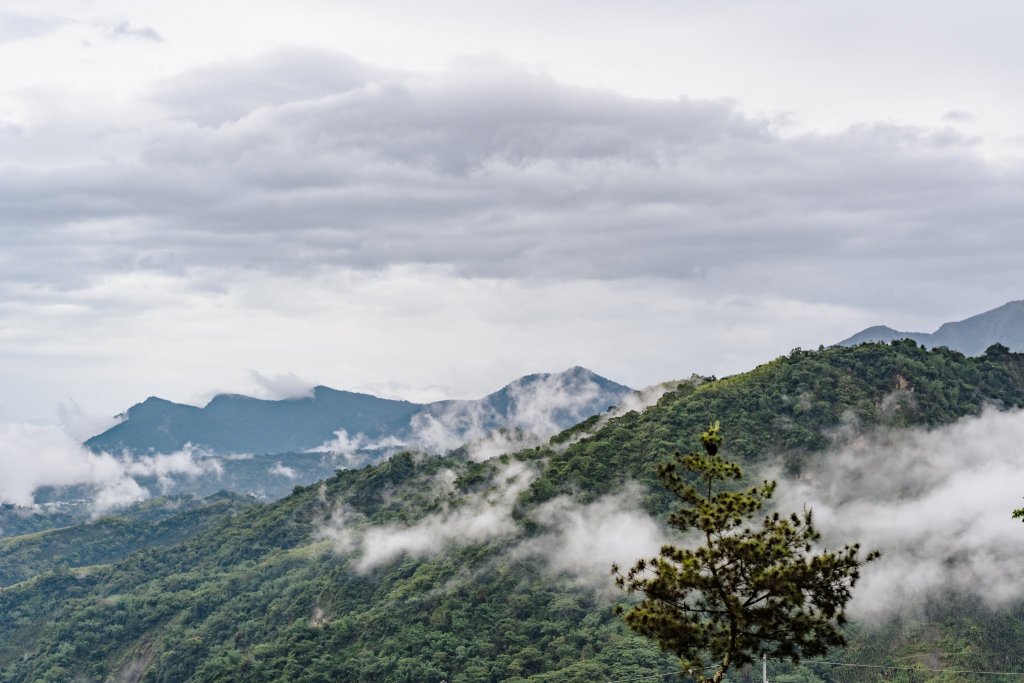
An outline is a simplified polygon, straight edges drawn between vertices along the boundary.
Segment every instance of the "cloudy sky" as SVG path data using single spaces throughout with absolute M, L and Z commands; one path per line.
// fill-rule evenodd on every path
M 833 343 L 873 323 L 924 331 L 1022 297 L 1024 169 L 1022 6 L 1009 2 L 747 2 L 524 0 L 353 3 L 343 0 L 130 2 L 118 0 L 0 2 L 0 420 L 43 423 L 116 413 L 151 394 L 198 404 L 219 390 L 278 397 L 315 383 L 415 400 L 479 396 L 522 374 L 583 365 L 633 387 L 698 373 L 740 372 L 794 347 Z

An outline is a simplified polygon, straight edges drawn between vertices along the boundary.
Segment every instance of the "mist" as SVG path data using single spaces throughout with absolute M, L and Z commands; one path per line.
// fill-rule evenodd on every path
M 613 564 L 629 567 L 638 559 L 655 556 L 666 541 L 666 528 L 637 506 L 643 492 L 639 485 L 631 482 L 616 494 L 605 496 L 590 504 L 581 504 L 567 496 L 561 496 L 539 506 L 532 514 L 532 518 L 547 527 L 548 531 L 540 536 L 523 541 L 512 553 L 517 558 L 540 557 L 550 572 L 573 576 L 580 584 L 606 592 L 616 590 L 610 571 Z
M 486 490 L 465 496 L 456 507 L 447 505 L 440 511 L 426 516 L 414 524 L 392 524 L 367 527 L 359 514 L 343 506 L 338 508 L 318 531 L 318 536 L 331 541 L 336 553 L 356 556 L 354 564 L 356 571 L 364 573 L 393 561 L 403 555 L 416 558 L 433 557 L 454 547 L 483 543 L 502 537 L 515 535 L 518 528 L 512 516 L 513 507 L 517 498 L 538 475 L 532 466 L 519 462 L 513 462 L 499 470 Z M 437 476 L 435 483 L 444 490 L 437 493 L 450 492 L 454 479 L 452 471 L 444 471 Z
M 254 369 L 250 369 L 248 374 L 251 381 L 258 389 L 256 393 L 257 397 L 269 400 L 277 400 L 307 398 L 312 398 L 314 394 L 314 388 L 312 383 L 302 379 L 292 372 L 268 375 L 261 373 Z
M 578 422 L 592 415 L 594 401 L 601 395 L 601 387 L 586 375 L 568 372 L 521 379 L 509 385 L 507 407 L 488 401 L 451 401 L 435 404 L 413 417 L 408 445 L 427 452 L 442 453 L 466 445 L 468 456 L 475 461 L 483 461 L 499 455 L 537 446 L 564 429 L 566 425 Z
M 503 390 L 479 400 L 460 400 L 440 401 L 428 405 L 412 416 L 408 429 L 398 434 L 373 439 L 361 433 L 352 434 L 343 429 L 335 431 L 333 437 L 310 451 L 330 454 L 341 459 L 349 467 L 360 466 L 404 449 L 440 455 L 464 446 L 468 457 L 474 461 L 484 461 L 500 455 L 546 444 L 550 438 L 572 424 L 578 423 L 593 414 L 602 394 L 602 387 L 583 372 L 572 369 L 566 372 L 525 377 L 510 384 Z M 660 392 L 652 399 L 646 390 L 627 395 L 621 400 L 626 409 L 639 409 L 654 402 L 667 388 L 660 387 Z
M 118 457 L 106 452 L 95 453 L 85 448 L 65 430 L 54 426 L 41 426 L 19 423 L 0 423 L 0 502 L 21 506 L 31 506 L 35 501 L 35 494 L 41 487 L 90 486 L 94 494 L 91 506 L 96 514 L 148 498 L 152 493 L 136 481 L 135 477 L 155 477 L 162 492 L 169 490 L 173 484 L 172 475 L 197 476 L 204 473 L 219 472 L 220 465 L 211 459 L 196 458 L 193 449 L 189 448 L 175 453 L 134 458 Z
M 333 437 L 317 447 L 306 451 L 312 453 L 324 453 L 342 461 L 345 466 L 351 468 L 364 465 L 382 456 L 387 457 L 406 447 L 406 442 L 394 436 L 387 436 L 376 439 L 371 439 L 361 432 L 351 436 L 346 429 L 335 430 Z
M 979 417 L 966 418 L 948 426 L 932 429 L 890 430 L 853 436 L 848 428 L 836 437 L 846 442 L 821 457 L 798 479 L 782 481 L 777 470 L 766 475 L 780 480 L 776 496 L 779 510 L 788 512 L 809 506 L 829 548 L 859 541 L 864 550 L 879 549 L 883 557 L 865 567 L 851 603 L 851 615 L 866 619 L 919 609 L 927 598 L 940 596 L 945 590 L 977 596 L 993 609 L 1024 596 L 1024 583 L 1020 579 L 1020 568 L 1024 563 L 1024 525 L 1010 517 L 1013 509 L 1023 506 L 1024 482 L 1024 412 L 1002 412 L 989 408 Z

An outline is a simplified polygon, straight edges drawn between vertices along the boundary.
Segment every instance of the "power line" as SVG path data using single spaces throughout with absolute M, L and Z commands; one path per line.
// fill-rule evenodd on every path
M 839 662 L 820 660 L 801 660 L 800 664 L 814 664 L 841 667 L 897 671 L 966 674 L 1004 676 L 1019 676 L 1024 677 L 1024 672 L 1018 672 L 983 670 L 952 669 L 861 664 L 845 662 Z M 661 674 L 653 674 L 634 678 L 614 679 L 613 683 L 643 683 L 649 681 L 659 681 L 668 676 L 678 675 L 678 672 L 668 672 Z M 712 670 L 713 666 L 707 668 Z
M 1024 676 L 1024 672 L 989 671 L 985 670 L 964 670 L 918 667 L 908 667 L 862 664 L 816 660 L 802 660 L 801 664 L 815 664 L 857 668 L 881 669 L 898 671 L 956 673 L 961 674 Z

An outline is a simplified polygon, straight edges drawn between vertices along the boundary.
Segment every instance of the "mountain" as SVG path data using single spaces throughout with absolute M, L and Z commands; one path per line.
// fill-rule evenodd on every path
M 331 439 L 336 430 L 341 429 L 374 437 L 402 427 L 421 406 L 410 402 L 393 400 L 317 386 L 309 397 L 280 400 L 264 400 L 240 395 L 220 394 L 201 408 L 152 397 L 128 409 L 124 420 L 110 429 L 86 441 L 87 446 L 95 451 L 146 453 L 169 453 L 181 450 L 189 443 L 219 453 L 276 453 L 312 449 Z
M 246 506 L 175 544 L 141 549 L 88 566 L 59 554 L 75 547 L 65 535 L 43 568 L 10 562 L 7 574 L 20 580 L 0 591 L 0 680 L 13 682 L 54 680 L 209 681 L 497 682 L 580 683 L 601 680 L 670 680 L 679 664 L 649 641 L 628 631 L 613 608 L 622 598 L 609 584 L 608 567 L 618 551 L 630 562 L 675 501 L 654 483 L 656 465 L 677 449 L 690 450 L 710 420 L 722 420 L 726 456 L 743 464 L 751 481 L 757 481 L 763 467 L 779 467 L 780 491 L 812 481 L 816 471 L 865 463 L 836 493 L 866 506 L 873 498 L 854 485 L 871 481 L 876 463 L 897 460 L 898 444 L 928 438 L 931 445 L 953 439 L 952 428 L 989 406 L 1024 408 L 1024 355 L 997 351 L 973 358 L 942 348 L 925 350 L 911 341 L 793 352 L 736 377 L 680 383 L 647 410 L 589 418 L 539 447 L 476 462 L 465 447 L 436 458 L 402 452 L 375 466 L 344 470 L 273 503 Z M 854 623 L 849 630 L 850 645 L 817 662 L 772 667 L 773 680 L 806 683 L 865 680 L 865 668 L 844 669 L 831 663 L 916 670 L 879 672 L 896 681 L 985 681 L 984 671 L 1024 671 L 1024 601 L 1010 598 L 992 606 L 973 596 L 934 590 L 901 614 Z M 999 534 L 985 532 L 967 552 L 936 542 L 899 571 L 928 577 L 934 563 L 955 571 L 984 570 Z M 975 426 L 967 430 L 977 452 L 953 443 L 950 450 L 967 464 L 982 454 L 987 431 Z M 23 558 L 42 557 L 43 535 L 8 541 Z M 940 508 L 920 508 L 961 535 L 970 519 L 951 523 Z M 922 494 L 921 486 L 894 484 L 895 494 L 912 500 Z M 983 498 L 970 479 L 954 495 Z M 891 518 L 864 520 L 888 533 Z M 919 472 L 929 482 L 937 473 L 930 464 Z M 879 434 L 879 453 L 863 447 Z M 844 460 L 835 454 L 844 444 L 852 449 Z M 754 680 L 741 670 L 729 680 Z
M 550 435 L 623 400 L 632 390 L 577 366 L 561 373 L 529 375 L 477 401 L 444 401 L 428 404 L 417 404 L 317 386 L 309 397 L 280 400 L 265 400 L 240 395 L 218 394 L 203 408 L 151 397 L 127 410 L 124 421 L 85 442 L 92 450 L 119 453 L 126 450 L 136 454 L 177 452 L 189 444 L 220 454 L 273 454 L 331 449 L 330 443 L 343 431 L 346 446 L 359 450 L 379 451 L 383 444 L 405 443 L 453 448 L 469 438 L 482 438 L 493 429 L 543 427 Z M 427 422 L 443 428 L 442 443 L 424 442 L 420 433 Z
M 1010 302 L 997 308 L 961 321 L 945 323 L 932 333 L 910 332 L 901 332 L 885 326 L 870 327 L 840 342 L 840 346 L 851 346 L 866 342 L 889 342 L 907 337 L 927 347 L 943 346 L 973 356 L 981 354 L 992 344 L 1000 343 L 1015 351 L 1024 351 L 1024 300 Z

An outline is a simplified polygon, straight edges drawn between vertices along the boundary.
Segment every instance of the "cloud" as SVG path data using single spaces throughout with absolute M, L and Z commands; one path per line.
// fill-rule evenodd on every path
M 36 37 L 50 32 L 65 24 L 66 20 L 53 17 L 34 15 L 36 16 L 0 11 L 0 43 Z
M 622 279 L 648 275 L 691 281 L 728 273 L 747 286 L 758 280 L 776 292 L 796 295 L 797 286 L 771 276 L 782 269 L 829 285 L 820 295 L 844 301 L 855 277 L 869 296 L 875 289 L 860 277 L 865 268 L 886 269 L 893 255 L 926 241 L 951 247 L 926 251 L 903 266 L 924 277 L 940 266 L 965 267 L 953 252 L 986 253 L 992 242 L 1019 256 L 1024 244 L 1008 236 L 1021 207 L 1019 166 L 990 166 L 974 153 L 970 140 L 924 129 L 870 123 L 829 135 L 779 136 L 769 120 L 747 116 L 728 101 L 642 100 L 558 83 L 550 78 L 494 61 L 466 61 L 436 75 L 380 71 L 340 55 L 294 50 L 187 72 L 157 87 L 153 97 L 168 115 L 111 147 L 84 165 L 60 164 L 43 169 L 3 167 L 7 221 L 39 227 L 12 242 L 16 253 L 34 250 L 52 260 L 65 250 L 85 258 L 79 271 L 108 272 L 117 263 L 172 273 L 187 265 L 233 265 L 288 274 L 319 267 L 375 269 L 397 264 L 449 265 L 464 276 Z M 16 269 L 10 277 L 51 280 L 61 276 L 48 269 Z M 25 131 L 23 145 L 50 134 L 44 126 Z M 130 217 L 131 230 L 104 229 Z M 966 220 L 977 226 L 968 240 L 961 227 Z
M 296 471 L 292 468 L 284 465 L 279 461 L 267 470 L 269 474 L 284 477 L 290 479 L 295 479 L 297 475 Z
M 110 35 L 115 38 L 129 38 L 160 43 L 164 42 L 163 39 L 157 31 L 151 27 L 145 26 L 137 27 L 133 26 L 127 21 L 123 21 L 110 28 Z
M 357 466 L 403 449 L 440 454 L 465 446 L 470 459 L 480 461 L 543 444 L 555 433 L 590 416 L 595 410 L 595 401 L 607 395 L 582 367 L 560 373 L 531 375 L 514 381 L 501 390 L 482 399 L 441 401 L 427 406 L 412 416 L 408 429 L 374 440 L 363 434 L 350 435 L 344 428 L 335 432 L 333 438 L 309 451 L 327 453 L 343 458 L 349 466 Z
M 358 467 L 379 459 L 383 455 L 391 455 L 405 447 L 407 442 L 393 435 L 372 439 L 361 433 L 350 436 L 347 430 L 341 429 L 334 432 L 334 436 L 319 446 L 308 451 L 312 453 L 324 453 L 336 457 L 340 457 L 348 467 Z
M 125 419 L 124 416 L 101 416 L 88 414 L 74 399 L 69 397 L 67 400 L 58 404 L 57 411 L 58 422 L 61 428 L 70 436 L 77 441 L 82 442 L 95 435 L 106 431 Z
M 156 84 L 150 97 L 174 115 L 204 126 L 217 126 L 230 121 L 235 121 L 268 107 L 278 107 L 293 103 L 310 101 L 355 90 L 396 75 L 367 65 L 347 56 L 297 48 L 283 48 L 267 54 L 247 59 L 236 59 L 198 67 Z
M 581 504 L 564 495 L 543 504 L 530 515 L 549 529 L 547 533 L 522 542 L 512 553 L 518 558 L 539 556 L 545 560 L 549 569 L 556 573 L 572 575 L 583 584 L 602 590 L 611 590 L 614 585 L 610 572 L 613 563 L 628 568 L 639 559 L 656 556 L 666 539 L 665 528 L 636 505 L 642 493 L 639 485 L 631 484 L 618 493 L 603 497 L 590 504 Z
M 783 134 L 775 119 L 749 115 L 734 101 L 685 98 L 643 99 L 564 84 L 546 75 L 491 60 L 465 61 L 434 72 L 397 72 L 320 50 L 286 50 L 189 69 L 153 85 L 145 99 L 84 98 L 66 91 L 34 91 L 15 125 L 0 125 L 0 308 L 2 373 L 19 380 L 6 419 L 38 419 L 68 392 L 113 414 L 149 392 L 177 391 L 181 401 L 210 386 L 240 386 L 246 367 L 280 367 L 346 388 L 392 380 L 465 392 L 538 368 L 584 363 L 641 386 L 675 375 L 735 372 L 798 345 L 815 346 L 883 321 L 903 329 L 926 329 L 1020 296 L 1014 275 L 1024 253 L 1022 170 L 1018 161 L 987 162 L 971 139 L 944 130 L 869 123 L 829 133 Z M 85 368 L 99 369 L 119 393 L 97 391 Z M 48 402 L 25 416 L 25 396 L 46 391 Z M 428 340 L 410 350 L 409 334 Z M 196 376 L 208 384 L 181 387 Z M 128 333 L 110 340 L 111 326 Z
M 253 383 L 259 387 L 259 397 L 271 400 L 277 400 L 301 398 L 311 398 L 313 394 L 313 384 L 302 379 L 292 372 L 272 375 L 265 375 L 251 368 L 248 374 Z
M 535 375 L 517 380 L 497 395 L 478 401 L 448 401 L 433 405 L 412 417 L 411 435 L 406 441 L 407 446 L 433 453 L 442 453 L 466 444 L 470 458 L 479 461 L 542 444 L 553 435 L 593 414 L 595 401 L 602 395 L 602 389 L 588 374 L 577 368 L 561 373 Z
M 795 480 L 780 481 L 777 498 L 779 510 L 798 510 L 806 503 L 814 512 L 816 525 L 832 546 L 859 541 L 864 548 L 882 550 L 882 558 L 866 567 L 850 608 L 857 616 L 870 617 L 919 608 L 927 598 L 951 591 L 977 595 L 993 607 L 1024 597 L 1024 588 L 1019 580 L 1019 568 L 1024 560 L 1024 527 L 1009 516 L 1024 498 L 1024 459 L 1019 448 L 1024 438 L 1024 412 L 1000 412 L 993 409 L 946 427 L 862 434 L 842 447 L 816 460 L 820 465 Z
M 135 477 L 154 477 L 164 491 L 171 486 L 173 475 L 196 476 L 200 474 L 220 471 L 216 461 L 195 458 L 191 449 L 172 454 L 142 457 L 134 459 L 115 457 L 108 453 L 92 453 L 60 428 L 14 423 L 0 423 L 0 502 L 24 506 L 33 505 L 35 492 L 43 487 L 89 486 L 93 492 L 92 506 L 95 512 L 102 513 L 114 507 L 148 498 L 151 492 L 136 481 Z
M 689 380 L 680 380 L 663 382 L 640 389 L 626 395 L 613 407 L 600 415 L 598 420 L 585 431 L 579 431 L 569 439 L 556 445 L 557 450 L 562 451 L 577 442 L 594 434 L 606 424 L 609 420 L 620 417 L 632 411 L 642 412 L 656 403 L 667 392 L 674 391 L 687 382 L 699 385 L 704 381 L 700 376 L 694 373 Z
M 343 507 L 338 509 L 318 531 L 319 537 L 331 540 L 336 551 L 342 554 L 357 554 L 355 565 L 357 571 L 366 572 L 393 561 L 403 555 L 418 558 L 432 557 L 454 547 L 485 543 L 495 539 L 514 535 L 518 528 L 512 516 L 512 510 L 517 498 L 535 478 L 537 473 L 533 466 L 514 461 L 496 473 L 488 490 L 466 496 L 457 505 L 429 515 L 412 525 L 357 526 L 360 516 Z M 434 484 L 449 490 L 452 482 L 451 476 L 443 473 Z

